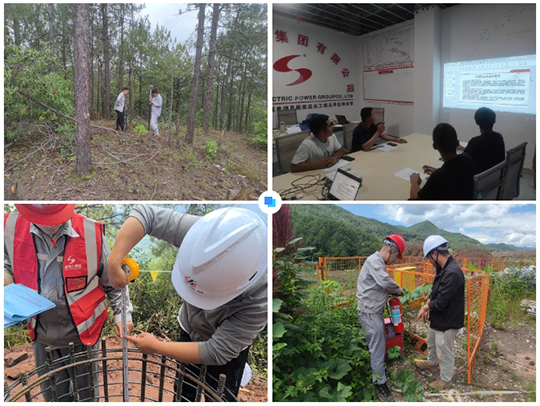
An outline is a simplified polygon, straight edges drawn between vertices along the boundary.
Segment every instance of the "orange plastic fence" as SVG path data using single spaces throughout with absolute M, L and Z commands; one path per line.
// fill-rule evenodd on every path
M 467 355 L 468 377 L 468 384 L 472 383 L 471 382 L 477 354 L 479 350 L 481 340 L 483 333 L 486 316 L 487 304 L 489 289 L 490 274 L 469 277 L 466 281 L 467 327 Z
M 468 383 L 471 383 L 477 354 L 479 349 L 485 322 L 490 276 L 481 270 L 472 270 L 464 266 L 468 264 L 473 264 L 479 269 L 489 265 L 496 270 L 504 270 L 504 259 L 482 259 L 460 258 L 458 262 L 466 277 L 466 281 L 467 337 L 467 361 Z M 388 274 L 393 279 L 403 288 L 408 288 L 410 291 L 426 282 L 431 283 L 435 276 L 436 269 L 428 262 L 422 261 L 423 257 L 404 257 L 400 262 L 387 267 Z M 317 280 L 332 280 L 332 271 L 339 271 L 356 269 L 360 270 L 366 257 L 321 258 L 317 264 Z

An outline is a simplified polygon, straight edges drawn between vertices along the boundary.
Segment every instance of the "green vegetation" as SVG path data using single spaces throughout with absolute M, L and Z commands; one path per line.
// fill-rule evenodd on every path
M 251 142 L 254 147 L 259 148 L 265 150 L 267 149 L 268 141 L 267 128 L 267 124 L 263 122 L 259 122 L 254 124 L 254 128 L 255 136 L 256 137 L 252 138 Z
M 519 269 L 491 274 L 490 285 L 490 293 L 487 308 L 487 321 L 494 327 L 498 329 L 504 329 L 509 320 L 515 325 L 523 324 L 527 322 L 529 317 L 521 308 L 521 301 L 524 299 L 530 299 L 535 300 L 536 288 L 536 277 L 535 272 Z
M 138 124 L 134 129 L 133 131 L 137 134 L 141 136 L 147 135 L 148 131 L 144 125 L 140 124 Z
M 467 245 L 493 250 L 494 249 L 482 244 L 477 241 L 462 234 L 449 232 L 440 229 L 428 221 L 421 222 L 410 227 L 394 226 L 377 220 L 356 215 L 336 205 L 293 205 L 291 222 L 295 227 L 296 232 L 304 236 L 306 243 L 314 247 L 313 258 L 320 256 L 332 257 L 337 256 L 367 256 L 380 249 L 380 245 L 385 236 L 396 233 L 401 234 L 408 243 L 415 241 L 423 241 L 428 235 L 435 234 L 441 235 L 449 241 L 450 246 L 455 248 Z
M 371 379 L 370 356 L 366 341 L 359 322 L 355 304 L 343 305 L 349 298 L 342 295 L 342 286 L 335 281 L 312 282 L 305 279 L 312 271 L 305 255 L 311 248 L 301 247 L 300 238 L 293 238 L 283 247 L 274 248 L 273 353 L 273 395 L 275 401 L 331 401 L 335 402 L 356 401 L 371 401 L 375 399 L 375 394 Z M 407 395 L 414 393 L 421 398 L 414 383 L 410 383 L 408 378 L 401 374 L 395 381 Z M 391 350 L 392 358 L 399 357 L 399 348 Z M 279 235 L 274 235 L 274 242 L 281 240 Z M 286 222 L 286 217 L 277 220 Z
M 216 156 L 218 150 L 218 146 L 216 141 L 214 140 L 208 140 L 210 141 L 206 141 L 204 149 L 205 153 L 206 156 L 210 159 L 214 159 Z

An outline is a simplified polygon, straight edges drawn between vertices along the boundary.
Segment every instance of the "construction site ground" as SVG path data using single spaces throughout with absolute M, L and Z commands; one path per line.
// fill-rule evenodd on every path
M 243 133 L 211 131 L 205 135 L 201 128 L 196 128 L 193 144 L 185 144 L 185 127 L 180 126 L 179 135 L 173 134 L 169 148 L 167 129 L 162 129 L 159 136 L 147 135 L 141 136 L 131 130 L 127 133 L 117 133 L 106 128 L 114 128 L 114 121 L 91 122 L 104 128 L 90 128 L 93 135 L 90 145 L 92 172 L 83 178 L 76 173 L 75 141 L 63 141 L 61 136 L 54 134 L 46 137 L 43 132 L 27 133 L 5 146 L 4 165 L 4 195 L 7 200 L 231 200 L 257 200 L 259 195 L 267 189 L 267 151 L 252 146 L 253 135 Z M 206 141 L 216 140 L 218 147 L 215 157 L 211 158 L 206 151 Z M 180 143 L 176 148 L 178 136 Z
M 241 388 L 238 397 L 240 401 L 247 402 L 265 402 L 268 400 L 267 389 L 267 377 L 254 374 L 251 380 L 246 386 Z M 19 372 L 29 372 L 35 368 L 31 343 L 23 346 L 4 351 L 4 360 L 12 353 L 17 352 L 28 352 L 28 358 L 20 363 L 10 368 L 4 367 L 4 378 L 8 385 L 12 384 L 15 381 L 8 375 L 15 375 Z M 109 392 L 110 401 L 117 402 L 122 402 L 122 360 L 107 361 Z M 139 401 L 141 392 L 141 369 L 142 362 L 131 358 L 128 363 L 130 369 L 129 378 L 130 382 L 139 382 L 134 384 L 130 384 L 130 401 Z M 159 389 L 153 386 L 159 386 L 160 377 L 159 372 L 159 366 L 148 363 L 147 370 L 146 379 L 148 383 L 145 387 L 146 394 L 145 399 L 158 399 Z M 107 337 L 107 348 L 121 348 L 121 338 L 114 336 Z M 165 378 L 164 387 L 170 391 L 174 391 L 174 385 L 173 380 L 169 378 Z M 169 402 L 173 400 L 172 393 L 164 392 L 163 399 L 164 402 Z M 103 375 L 100 361 L 100 384 L 103 384 Z M 140 358 L 140 353 L 134 354 L 130 353 L 129 356 Z M 34 401 L 43 401 L 42 396 L 37 396 Z M 35 394 L 40 391 L 36 389 L 30 393 Z M 103 388 L 100 388 L 100 395 L 103 396 Z M 113 356 L 120 356 L 121 352 L 113 354 Z M 134 345 L 130 343 L 129 347 L 134 349 Z M 19 401 L 24 402 L 24 396 Z M 113 382 L 120 383 L 112 386 Z
M 514 323 L 508 320 L 503 330 L 497 330 L 486 322 L 480 348 L 473 373 L 471 384 L 467 384 L 467 353 L 466 332 L 457 336 L 454 348 L 455 356 L 455 372 L 452 389 L 440 392 L 432 390 L 428 386 L 431 382 L 439 378 L 439 372 L 432 373 L 418 370 L 414 365 L 414 359 L 426 359 L 425 355 L 412 348 L 411 344 L 405 343 L 405 354 L 402 358 L 391 361 L 387 364 L 388 371 L 398 373 L 403 370 L 414 371 L 415 380 L 421 383 L 425 396 L 425 401 L 436 402 L 460 401 L 469 402 L 514 402 L 535 401 L 536 381 L 536 326 L 534 317 L 529 315 L 526 322 Z M 426 337 L 429 330 L 429 324 L 424 324 L 420 321 L 406 323 L 407 331 L 412 331 L 421 336 Z M 517 391 L 522 393 L 487 395 L 487 391 Z M 397 401 L 403 401 L 402 395 L 393 384 L 393 394 Z

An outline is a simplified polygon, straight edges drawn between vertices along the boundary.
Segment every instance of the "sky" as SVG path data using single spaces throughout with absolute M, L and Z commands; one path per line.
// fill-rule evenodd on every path
M 461 233 L 477 240 L 484 244 L 497 243 L 511 244 L 520 247 L 536 247 L 536 212 L 534 204 L 521 205 L 517 204 L 499 204 L 474 204 L 470 205 L 442 204 L 374 204 L 341 205 L 339 206 L 357 215 L 374 219 L 394 225 L 410 226 L 426 220 L 430 221 L 439 228 L 450 232 Z
M 145 3 L 145 8 L 141 11 L 141 15 L 148 15 L 150 21 L 152 25 L 152 32 L 155 30 L 156 24 L 166 27 L 171 33 L 171 37 L 176 39 L 178 43 L 185 43 L 194 32 L 196 28 L 198 19 L 198 11 L 194 10 L 178 16 L 179 10 L 185 11 L 187 7 L 187 4 L 172 3 Z

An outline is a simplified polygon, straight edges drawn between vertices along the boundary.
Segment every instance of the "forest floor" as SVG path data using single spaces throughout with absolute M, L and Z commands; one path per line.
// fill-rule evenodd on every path
M 241 387 L 238 396 L 238 400 L 246 402 L 267 402 L 268 398 L 267 377 L 254 374 L 246 387 Z M 4 379 L 9 386 L 15 381 L 9 375 L 14 376 L 22 372 L 28 372 L 34 369 L 34 358 L 31 343 L 26 345 L 4 350 L 4 359 L 8 358 L 10 354 L 24 352 L 28 353 L 28 358 L 20 363 L 10 368 L 4 366 Z M 120 402 L 122 398 L 122 360 L 108 360 L 107 364 L 108 392 L 111 401 Z M 159 396 L 160 374 L 160 366 L 148 362 L 147 369 L 145 391 L 145 397 L 146 401 L 157 400 Z M 141 393 L 141 362 L 135 359 L 127 361 L 129 365 L 130 401 L 139 401 Z M 164 384 L 163 402 L 173 401 L 174 384 L 172 379 L 165 377 Z M 108 336 L 107 341 L 107 349 L 121 348 L 121 339 L 115 336 Z M 30 392 L 32 396 L 36 396 L 35 401 L 44 401 L 37 387 Z M 99 361 L 99 384 L 103 385 L 103 376 L 102 363 Z M 141 353 L 129 353 L 130 358 L 141 358 Z M 12 390 L 12 395 L 16 394 L 21 388 L 18 386 Z M 103 387 L 101 386 L 99 395 L 104 397 Z M 111 356 L 120 356 L 121 352 L 108 355 Z M 24 396 L 17 401 L 24 402 Z M 32 377 L 29 381 L 30 384 L 36 377 Z M 134 348 L 134 344 L 129 344 L 129 348 Z M 170 369 L 165 375 L 171 375 Z
M 439 371 L 433 373 L 419 370 L 414 365 L 414 359 L 425 359 L 425 356 L 405 343 L 405 353 L 403 358 L 391 361 L 388 367 L 389 372 L 414 371 L 415 381 L 421 382 L 425 397 L 423 401 L 434 402 L 461 401 L 466 402 L 518 402 L 535 401 L 536 389 L 536 325 L 534 316 L 525 316 L 519 320 L 508 320 L 505 324 L 503 329 L 496 329 L 486 321 L 472 376 L 471 384 L 467 384 L 467 342 L 466 333 L 457 335 L 454 349 L 456 362 L 452 388 L 443 392 L 430 390 L 429 383 L 439 378 Z M 428 332 L 428 325 L 420 322 L 413 322 L 416 333 L 423 336 Z M 401 394 L 393 384 L 393 393 L 396 401 L 403 401 Z M 519 392 L 509 394 L 487 393 L 491 391 L 506 391 Z
M 169 148 L 167 131 L 161 128 L 159 136 L 146 135 L 140 136 L 131 130 L 125 134 L 99 128 L 90 128 L 93 135 L 90 148 L 93 171 L 83 179 L 75 171 L 75 141 L 66 142 L 60 135 L 54 135 L 44 140 L 43 132 L 27 133 L 11 143 L 6 143 L 4 154 L 4 184 L 5 200 L 215 200 L 257 200 L 260 194 L 267 190 L 267 151 L 254 147 L 251 143 L 252 135 L 242 133 L 210 131 L 205 135 L 198 126 L 195 130 L 194 141 L 190 146 L 184 141 L 185 127 L 180 126 L 180 148 L 176 148 L 177 136 L 173 135 Z M 206 141 L 216 140 L 218 147 L 215 157 L 211 159 L 205 151 Z M 102 127 L 114 128 L 114 121 L 91 122 Z

